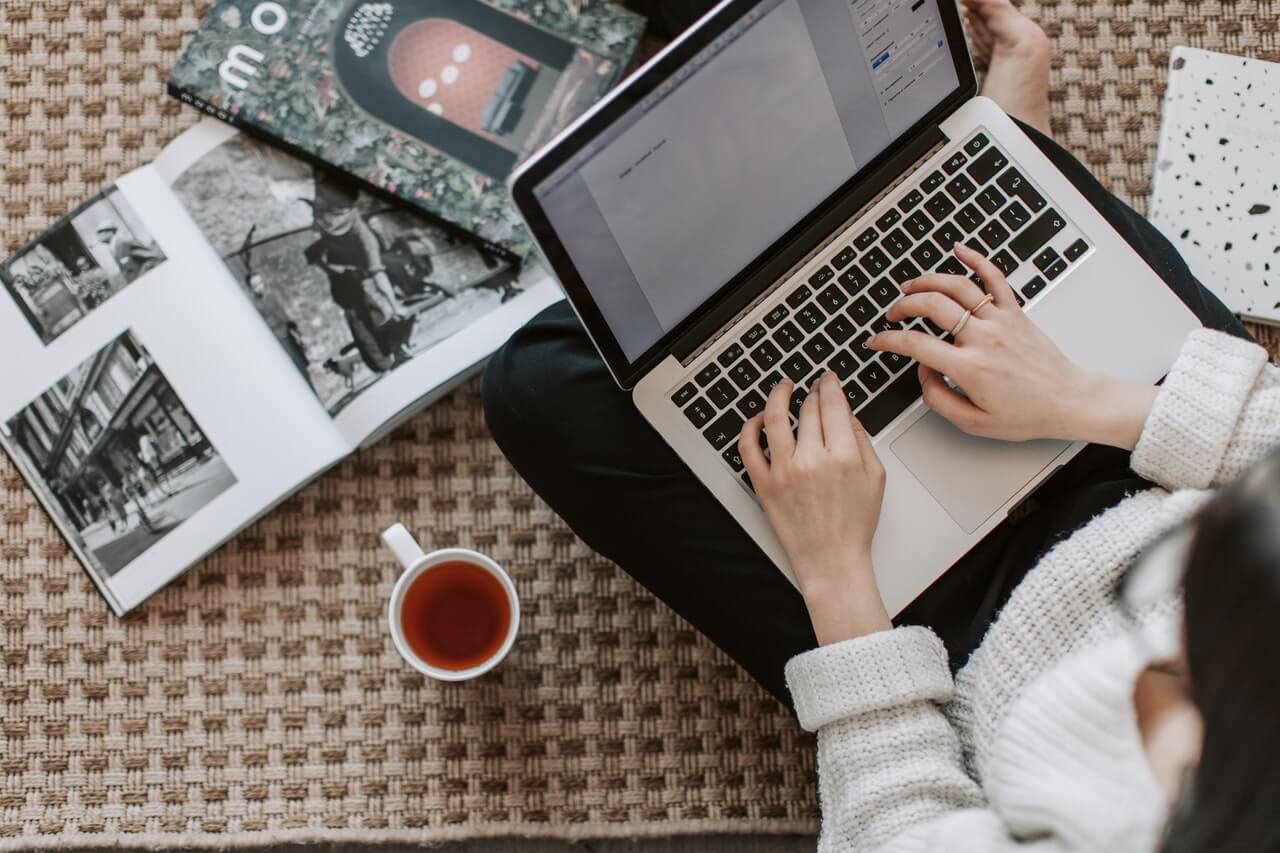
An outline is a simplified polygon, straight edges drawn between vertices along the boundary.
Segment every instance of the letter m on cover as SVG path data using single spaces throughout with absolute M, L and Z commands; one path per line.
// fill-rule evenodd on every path
M 219 66 L 219 74 L 222 80 L 234 87 L 240 89 L 245 89 L 249 82 L 246 78 L 258 76 L 259 66 L 265 56 L 262 52 L 243 44 L 237 44 L 228 51 L 227 57 Z

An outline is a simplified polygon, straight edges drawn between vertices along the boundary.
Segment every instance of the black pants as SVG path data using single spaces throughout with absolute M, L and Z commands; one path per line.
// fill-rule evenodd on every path
M 711 639 L 784 703 L 790 704 L 783 677 L 784 662 L 817 644 L 801 597 L 635 409 L 628 394 L 617 387 L 569 306 L 552 305 L 515 335 L 492 359 L 484 380 L 484 411 L 494 438 L 523 477 L 589 546 L 613 561 Z M 1130 470 L 1127 452 L 1091 445 L 1042 486 L 1017 517 L 998 526 L 902 613 L 896 623 L 929 625 L 945 641 L 953 668 L 963 665 L 1013 588 L 1047 548 L 1104 509 L 1147 484 Z M 1236 318 L 1197 282 L 1175 249 L 1146 220 L 1106 191 L 1079 162 L 1050 139 L 1024 126 L 1033 140 L 1207 326 L 1248 337 Z

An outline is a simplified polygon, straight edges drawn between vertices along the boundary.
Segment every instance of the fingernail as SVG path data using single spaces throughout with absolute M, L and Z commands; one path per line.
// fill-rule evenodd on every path
M 864 346 L 869 348 L 874 346 L 877 342 L 879 337 L 879 332 L 871 336 L 868 340 L 864 342 Z
M 913 279 L 902 284 L 901 289 L 902 292 L 905 293 L 911 289 L 915 285 L 915 280 Z

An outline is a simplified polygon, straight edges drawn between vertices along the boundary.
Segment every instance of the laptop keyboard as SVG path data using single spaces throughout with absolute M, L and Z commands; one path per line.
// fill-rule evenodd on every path
M 989 258 L 1008 277 L 1020 306 L 1034 300 L 1091 250 L 1078 230 L 1063 217 L 984 132 L 978 132 L 952 150 L 944 151 L 939 166 L 917 181 L 907 181 L 883 202 L 871 225 L 852 229 L 810 264 L 807 272 L 752 311 L 744 332 L 706 352 L 691 368 L 691 375 L 667 395 L 749 489 L 751 485 L 736 445 L 745 420 L 763 411 L 768 394 L 784 376 L 796 383 L 790 406 L 793 429 L 798 411 L 814 382 L 830 368 L 840 380 L 850 406 L 871 436 L 880 433 L 918 398 L 921 393 L 914 362 L 894 353 L 868 351 L 862 344 L 874 333 L 904 326 L 886 319 L 885 311 L 901 295 L 900 284 L 929 272 L 968 274 L 981 287 L 981 282 L 950 251 L 960 241 Z M 904 327 L 940 336 L 946 331 L 920 318 Z

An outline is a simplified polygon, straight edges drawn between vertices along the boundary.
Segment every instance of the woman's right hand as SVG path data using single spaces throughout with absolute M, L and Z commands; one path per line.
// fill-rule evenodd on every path
M 1155 398 L 1155 388 L 1091 373 L 1072 363 L 1020 308 L 1010 285 L 997 267 L 979 253 L 961 244 L 954 249 L 958 259 L 979 275 L 992 300 L 972 314 L 952 342 L 921 331 L 890 330 L 870 338 L 868 348 L 891 351 L 920 361 L 919 374 L 925 403 L 966 433 L 1005 440 L 1048 438 L 1096 442 L 1133 450 Z M 904 284 L 904 296 L 888 309 L 888 319 L 897 322 L 922 317 L 949 331 L 959 323 L 965 311 L 979 305 L 986 295 L 969 277 L 933 273 Z M 944 376 L 950 379 L 961 391 L 944 382 Z

